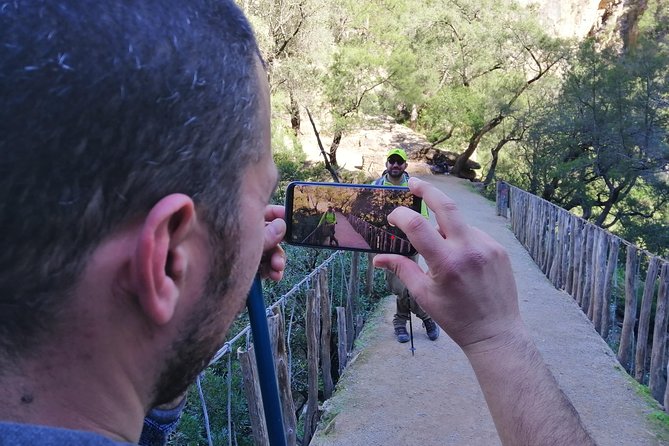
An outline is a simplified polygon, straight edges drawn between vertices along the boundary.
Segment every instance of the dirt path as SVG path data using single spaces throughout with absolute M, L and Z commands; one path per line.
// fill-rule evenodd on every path
M 369 245 L 365 240 L 351 225 L 346 217 L 341 213 L 337 213 L 337 222 L 335 228 L 335 235 L 339 241 L 340 245 L 360 249 L 370 249 Z
M 444 335 L 434 342 L 428 340 L 419 320 L 414 318 L 415 354 L 412 358 L 407 344 L 398 344 L 394 338 L 391 321 L 394 310 L 394 298 L 387 298 L 375 315 L 366 325 L 354 354 L 355 358 L 339 383 L 334 397 L 325 404 L 324 429 L 311 441 L 313 445 L 369 446 L 382 445 L 499 445 L 499 439 L 472 370 L 460 349 Z M 470 190 L 468 182 L 446 176 L 426 177 L 453 198 L 471 224 L 487 232 L 506 247 L 510 255 L 518 287 L 522 314 L 540 350 L 563 390 L 571 400 L 599 445 L 669 445 L 669 435 L 647 421 L 655 408 L 637 394 L 631 379 L 623 372 L 610 349 L 596 332 L 570 296 L 554 288 L 541 272 L 508 228 L 508 221 L 496 216 L 493 204 Z

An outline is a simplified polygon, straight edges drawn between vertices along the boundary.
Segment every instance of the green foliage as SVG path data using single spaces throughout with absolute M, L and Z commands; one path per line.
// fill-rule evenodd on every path
M 208 368 L 201 376 L 201 384 L 205 398 L 210 425 L 210 430 L 214 444 L 227 444 L 231 434 L 240 446 L 252 446 L 251 427 L 247 404 L 243 391 L 239 361 L 231 361 L 232 371 L 227 370 L 227 361 L 223 361 Z M 192 386 L 189 392 L 186 406 L 179 424 L 178 430 L 172 435 L 169 444 L 173 446 L 191 446 L 207 444 L 207 436 L 204 416 L 198 391 L 196 386 Z M 227 409 L 229 403 L 233 427 L 231 433 L 228 428 L 228 416 Z M 231 380 L 231 393 L 228 395 L 228 373 Z
M 632 388 L 634 388 L 637 394 L 643 397 L 648 404 L 650 411 L 647 416 L 648 421 L 649 421 L 658 440 L 663 444 L 669 441 L 669 415 L 663 411 L 656 400 L 652 396 L 648 387 L 640 384 L 630 376 L 625 373 L 624 371 L 619 369 Z
M 665 66 L 669 56 L 666 45 L 648 39 L 642 34 L 635 49 L 623 55 L 608 49 L 597 49 L 593 41 L 584 42 L 575 55 L 559 95 L 532 108 L 529 118 L 532 124 L 516 155 L 523 161 L 514 177 L 519 185 L 584 217 L 657 254 L 668 255 L 666 232 L 661 230 L 669 221 L 669 177 L 664 170 L 669 162 L 669 146 L 667 140 L 669 125 L 666 103 L 669 92 Z

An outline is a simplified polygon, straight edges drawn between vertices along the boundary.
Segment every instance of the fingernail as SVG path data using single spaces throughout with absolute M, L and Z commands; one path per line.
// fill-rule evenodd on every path
M 271 232 L 271 235 L 279 236 L 279 231 L 274 221 L 271 222 L 269 222 L 268 227 Z

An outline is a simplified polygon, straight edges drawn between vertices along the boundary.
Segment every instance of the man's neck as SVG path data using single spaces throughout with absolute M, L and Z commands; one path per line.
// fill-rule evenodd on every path
M 386 173 L 386 180 L 394 185 L 401 186 L 403 182 L 405 174 L 403 173 L 396 177 L 392 176 L 391 175 L 390 173 Z
M 145 410 L 131 386 L 125 386 L 111 374 L 103 372 L 94 377 L 77 371 L 84 369 L 78 363 L 65 364 L 61 361 L 51 361 L 48 356 L 43 356 L 43 361 L 34 361 L 26 363 L 15 373 L 4 372 L 0 377 L 0 420 L 26 424 L 49 426 L 91 432 L 119 441 L 135 443 L 139 438 Z M 118 401 L 124 401 L 122 407 L 118 406 Z M 71 375 L 79 374 L 78 380 Z

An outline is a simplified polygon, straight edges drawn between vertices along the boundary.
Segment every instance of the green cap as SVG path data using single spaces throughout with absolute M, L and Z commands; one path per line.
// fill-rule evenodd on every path
M 403 149 L 399 148 L 395 148 L 388 151 L 386 159 L 394 155 L 400 156 L 404 161 L 407 161 L 407 157 L 406 153 Z

